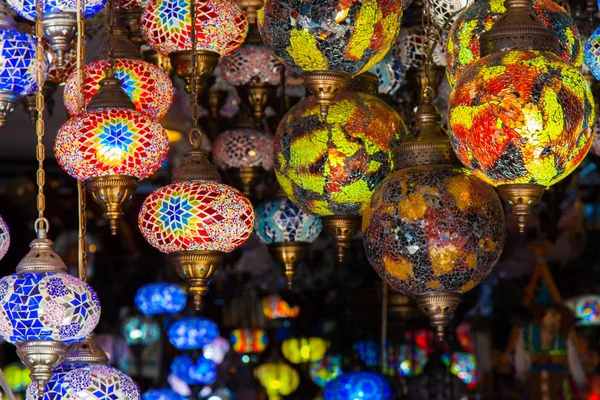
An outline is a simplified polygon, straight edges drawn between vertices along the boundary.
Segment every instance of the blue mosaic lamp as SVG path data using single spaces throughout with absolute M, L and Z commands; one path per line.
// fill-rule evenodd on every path
M 66 273 L 66 266 L 52 248 L 53 243 L 46 238 L 46 230 L 38 229 L 38 237 L 30 245 L 31 249 L 18 265 L 15 273 L 0 279 L 0 338 L 17 346 L 17 353 L 25 365 L 30 369 L 32 381 L 37 382 L 39 395 L 43 395 L 46 382 L 52 377 L 52 369 L 60 364 L 68 345 L 83 340 L 93 331 L 100 318 L 100 304 L 97 295 L 89 285 L 75 277 Z
M 138 345 L 149 345 L 157 341 L 160 337 L 160 327 L 159 323 L 149 318 L 138 316 L 134 316 L 129 318 L 128 318 L 123 327 L 123 335 L 127 343 L 128 344 L 133 346 Z
M 142 400 L 186 400 L 186 397 L 178 394 L 174 391 L 170 389 L 163 388 L 161 389 L 152 389 L 142 394 Z
M 208 359 L 201 355 L 195 360 L 189 355 L 183 354 L 176 357 L 171 364 L 171 373 L 189 385 L 210 385 L 216 382 L 217 376 L 217 368 L 216 363 Z
M 142 286 L 137 292 L 135 296 L 135 303 L 140 312 L 145 315 L 172 314 L 176 314 L 180 312 L 186 307 L 187 296 L 184 290 L 179 285 L 160 282 L 158 283 L 153 283 Z
M 201 349 L 208 344 L 214 341 L 219 335 L 219 330 L 217 324 L 208 319 L 197 317 L 191 317 L 178 320 L 169 328 L 168 335 L 170 343 L 179 350 L 197 350 Z
M 62 67 L 65 61 L 64 55 L 71 50 L 71 43 L 76 34 L 77 4 L 76 0 L 45 0 L 43 3 L 42 19 L 44 28 L 44 34 L 50 43 L 50 49 L 57 55 L 57 66 Z M 36 21 L 37 17 L 36 8 L 36 0 L 6 0 L 15 13 L 24 18 L 30 21 Z M 85 0 L 85 16 L 88 18 L 94 15 L 104 7 L 106 0 Z
M 371 72 L 377 75 L 379 82 L 378 92 L 381 94 L 393 97 L 402 86 L 405 80 L 407 68 L 404 66 L 399 58 L 395 56 L 393 52 L 389 52 L 381 61 L 370 69 Z
M 319 218 L 304 212 L 298 207 L 280 191 L 275 199 L 267 201 L 258 206 L 255 212 L 255 220 L 254 233 L 261 242 L 267 245 L 272 256 L 278 263 L 284 266 L 288 286 L 291 290 L 294 273 L 298 264 L 304 260 L 308 251 L 309 244 L 317 238 L 322 229 L 322 224 Z
M 140 394 L 136 385 L 128 375 L 111 366 L 107 365 L 108 358 L 105 352 L 96 344 L 92 335 L 81 342 L 76 343 L 70 346 L 62 364 L 54 370 L 54 374 L 46 386 L 45 394 L 40 398 L 37 397 L 37 383 L 31 383 L 27 391 L 26 400 L 86 399 L 91 400 L 117 399 L 122 400 L 140 400 Z
M 585 42 L 584 51 L 584 62 L 592 74 L 596 79 L 600 80 L 600 27 L 598 27 L 590 36 Z
M 2 67 L 0 71 L 0 127 L 5 126 L 8 115 L 13 112 L 21 97 L 32 93 L 37 89 L 36 80 L 36 67 L 35 58 L 37 42 L 35 36 L 18 31 L 15 21 L 10 16 L 5 2 L 0 2 L 0 63 Z M 43 70 L 48 73 L 48 62 Z
M 324 400 L 390 400 L 392 397 L 392 391 L 388 381 L 378 374 L 371 372 L 351 372 L 329 382 L 326 386 L 324 392 Z

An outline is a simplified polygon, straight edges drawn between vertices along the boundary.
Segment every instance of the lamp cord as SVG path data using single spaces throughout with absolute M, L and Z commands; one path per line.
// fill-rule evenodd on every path
M 192 48 L 191 57 L 192 57 L 191 64 L 191 68 L 192 72 L 190 82 L 191 87 L 190 90 L 191 110 L 192 118 L 192 130 L 191 130 L 188 138 L 191 145 L 197 149 L 201 148 L 202 142 L 202 135 L 198 127 L 199 114 L 198 95 L 198 88 L 196 71 L 197 69 L 197 48 L 196 25 L 196 0 L 191 0 L 190 3 L 191 29 L 191 33 L 190 31 Z

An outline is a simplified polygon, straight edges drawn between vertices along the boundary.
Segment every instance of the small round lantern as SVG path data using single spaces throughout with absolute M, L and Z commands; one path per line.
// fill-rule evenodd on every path
M 585 65 L 596 79 L 600 79 L 600 27 L 595 30 L 585 42 L 584 49 L 584 59 Z
M 572 310 L 575 317 L 578 325 L 587 326 L 596 326 L 600 325 L 600 296 L 592 294 L 579 296 L 566 302 L 566 305 Z
M 259 329 L 236 329 L 232 331 L 230 341 L 234 351 L 239 354 L 259 354 L 263 352 L 268 345 L 269 341 L 267 333 L 263 330 Z
M 187 398 L 181 395 L 170 389 L 152 389 L 142 394 L 142 400 L 186 400 Z
M 290 366 L 284 363 L 266 363 L 260 365 L 254 370 L 254 374 L 261 384 L 265 389 L 270 400 L 281 400 L 283 396 L 287 396 L 294 392 L 299 386 L 300 380 L 298 372 Z
M 171 364 L 171 373 L 188 384 L 193 385 L 212 385 L 217 380 L 217 367 L 215 363 L 201 355 L 195 360 L 189 355 L 185 354 L 176 357 Z
M 8 226 L 3 218 L 0 215 L 0 261 L 5 256 L 8 251 L 10 244 L 10 232 Z
M 400 116 L 383 101 L 368 93 L 342 92 L 329 110 L 327 121 L 319 119 L 319 104 L 314 95 L 302 100 L 285 115 L 277 131 L 274 148 L 276 177 L 285 194 L 306 213 L 322 217 L 323 224 L 336 243 L 339 261 L 343 259 L 344 251 L 359 228 L 360 216 L 367 206 L 375 187 L 392 169 L 392 149 L 406 134 L 406 128 Z
M 292 306 L 278 295 L 270 295 L 262 299 L 263 311 L 266 317 L 270 319 L 296 318 L 299 314 L 300 310 L 299 306 Z
M 281 349 L 284 357 L 293 364 L 307 363 L 314 362 L 323 358 L 328 346 L 328 342 L 321 338 L 315 337 L 311 337 L 309 338 L 289 338 L 283 341 Z
M 219 330 L 217 324 L 208 319 L 198 317 L 182 318 L 171 325 L 168 332 L 169 340 L 173 346 L 179 350 L 196 350 L 201 349 L 215 340 L 219 335 Z
M 399 1 L 383 0 L 343 3 L 336 0 L 328 0 L 317 2 L 307 2 L 300 0 L 268 0 L 259 14 L 259 30 L 265 44 L 275 56 L 298 73 L 303 75 L 306 85 L 316 97 L 316 102 L 320 109 L 322 119 L 326 118 L 328 108 L 335 103 L 337 93 L 346 86 L 351 76 L 366 72 L 385 56 L 393 44 L 399 31 L 403 12 Z
M 381 375 L 371 372 L 349 372 L 328 383 L 325 388 L 324 395 L 324 400 L 392 400 L 392 392 L 391 387 L 387 381 Z
M 403 85 L 407 69 L 397 57 L 390 51 L 379 63 L 372 67 L 369 71 L 377 75 L 379 82 L 378 93 L 384 95 L 394 97 L 397 92 Z
M 415 345 L 403 344 L 395 347 L 396 361 L 393 366 L 399 376 L 404 377 L 412 377 L 420 375 L 423 371 L 428 361 L 428 357 L 424 350 Z M 388 353 L 390 353 L 390 349 L 388 349 Z
M 135 298 L 135 304 L 142 314 L 147 315 L 176 314 L 182 311 L 185 307 L 187 300 L 186 292 L 178 285 L 166 283 L 153 283 L 142 286 L 136 293 Z
M 149 318 L 138 316 L 134 316 L 127 319 L 123 327 L 123 335 L 127 343 L 132 346 L 143 345 L 149 345 L 156 342 L 160 338 L 161 330 L 159 323 Z
M 328 382 L 335 379 L 341 375 L 342 375 L 342 361 L 340 356 L 332 356 L 330 355 L 323 358 L 312 363 L 309 368 L 309 374 L 313 382 L 320 387 L 325 387 Z
M 471 353 L 459 352 L 454 352 L 449 355 L 448 354 L 442 355 L 442 359 L 449 368 L 451 372 L 455 375 L 471 390 L 475 388 L 477 384 L 477 364 L 475 355 Z

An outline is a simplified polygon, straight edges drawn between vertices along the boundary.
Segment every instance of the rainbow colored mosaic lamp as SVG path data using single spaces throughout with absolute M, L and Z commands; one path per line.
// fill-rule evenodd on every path
M 277 362 L 275 363 L 264 363 L 255 368 L 254 373 L 255 377 L 259 380 L 260 384 L 264 387 L 268 396 L 269 400 L 282 400 L 283 396 L 288 396 L 298 389 L 300 381 L 299 373 L 294 368 L 283 362 Z
M 338 93 L 345 87 L 352 76 L 365 72 L 382 60 L 394 43 L 399 32 L 403 11 L 399 1 L 389 0 L 372 0 L 360 2 L 341 2 L 337 0 L 328 0 L 307 2 L 302 0 L 267 0 L 263 9 L 259 11 L 259 29 L 264 42 L 274 55 L 292 69 L 303 76 L 306 85 L 315 96 L 320 109 L 322 120 L 326 119 L 328 109 L 334 102 Z
M 374 189 L 392 170 L 393 160 L 393 149 L 406 134 L 406 128 L 400 116 L 383 101 L 376 97 L 378 82 L 374 74 L 366 73 L 355 78 L 350 83 L 356 91 L 344 91 L 338 95 L 336 101 L 330 108 L 325 122 L 319 118 L 320 106 L 316 98 L 311 96 L 299 102 L 284 116 L 277 130 L 274 148 L 276 177 L 286 196 L 305 212 L 322 218 L 323 225 L 335 242 L 338 260 L 342 261 L 346 249 L 350 247 L 352 238 L 360 228 L 360 217 L 368 204 Z
M 115 60 L 114 75 L 121 83 L 121 87 L 134 103 L 136 111 L 149 117 L 158 120 L 165 116 L 169 109 L 173 99 L 174 91 L 170 77 L 158 67 L 141 59 L 140 52 L 136 45 L 130 41 L 125 30 L 117 26 L 114 30 L 114 43 L 113 56 Z M 85 104 L 86 107 L 100 88 L 100 81 L 106 77 L 106 64 L 109 60 L 107 48 L 101 48 L 93 62 L 85 64 L 83 68 L 84 74 L 83 88 Z M 77 103 L 78 99 L 77 78 L 77 73 L 72 73 L 66 82 L 63 97 L 64 105 L 70 115 L 75 116 L 80 114 Z
M 192 72 L 192 64 L 191 11 L 190 2 L 186 0 L 158 0 L 150 3 L 143 10 L 141 21 L 142 34 L 147 44 L 161 54 L 171 58 L 171 63 L 178 75 L 186 81 L 186 90 L 191 93 L 191 78 L 192 74 L 196 75 L 197 93 L 199 93 L 214 70 L 219 58 L 228 55 L 243 44 L 248 28 L 248 23 L 245 15 L 236 0 L 195 0 L 196 14 L 196 70 Z
M 325 388 L 324 395 L 324 400 L 392 400 L 392 390 L 390 385 L 387 380 L 377 373 L 371 372 L 349 372 L 328 383 Z
M 435 327 L 441 340 L 452 313 L 456 310 L 462 293 L 470 290 L 486 278 L 499 258 L 504 244 L 505 229 L 503 208 L 494 188 L 470 174 L 458 163 L 446 134 L 440 123 L 441 117 L 433 103 L 432 88 L 425 87 L 415 118 L 415 126 L 409 135 L 396 150 L 396 171 L 381 182 L 375 190 L 362 221 L 363 240 L 368 260 L 376 271 L 392 288 L 416 299 L 418 307 L 429 317 L 431 325 Z
M 266 349 L 269 343 L 268 333 L 261 329 L 236 329 L 231 332 L 230 342 L 234 351 L 239 354 L 260 354 Z
M 187 300 L 186 292 L 179 286 L 175 284 L 160 282 L 143 285 L 136 293 L 135 298 L 135 303 L 139 311 L 145 315 L 170 315 L 179 313 L 184 310 Z
M 547 187 L 556 183 L 571 173 L 583 159 L 592 145 L 595 127 L 595 111 L 593 95 L 580 70 L 561 59 L 556 35 L 533 15 L 528 1 L 506 0 L 508 11 L 497 21 L 492 30 L 482 34 L 480 38 L 483 58 L 469 66 L 460 76 L 450 96 L 448 118 L 452 145 L 459 159 L 474 175 L 498 188 L 501 195 L 512 207 L 512 213 L 518 218 L 520 231 L 525 231 L 527 218 L 533 206 L 541 197 Z M 518 41 L 512 41 L 513 37 L 523 37 Z
M 131 198 L 137 186 L 137 181 L 145 178 L 157 171 L 167 155 L 169 143 L 167 134 L 158 121 L 136 111 L 135 106 L 121 86 L 121 81 L 110 74 L 99 82 L 100 89 L 88 104 L 86 113 L 68 120 L 60 129 L 57 135 L 54 148 L 56 160 L 63 169 L 74 178 L 85 182 L 92 197 L 103 209 L 105 218 L 109 221 L 111 234 L 116 235 L 120 218 L 123 214 L 121 206 Z
M 76 34 L 77 10 L 77 4 L 75 1 L 53 0 L 44 0 L 43 4 L 42 17 L 45 37 L 49 40 L 51 50 L 57 55 L 57 66 L 64 66 L 65 56 L 71 49 L 71 43 Z M 30 21 L 37 21 L 36 0 L 7 0 L 10 7 L 20 16 Z M 104 7 L 106 0 L 87 0 L 85 4 L 84 14 L 86 18 L 92 17 Z
M 54 370 L 54 374 L 46 386 L 45 394 L 41 397 L 37 396 L 38 385 L 35 381 L 29 385 L 26 396 L 26 400 L 37 400 L 72 399 L 83 398 L 91 400 L 111 399 L 140 400 L 140 394 L 136 385 L 128 375 L 111 366 L 107 365 L 108 359 L 106 353 L 94 342 L 93 335 L 80 342 L 73 344 L 69 348 L 62 364 Z
M 66 265 L 53 250 L 51 241 L 47 239 L 45 230 L 39 229 L 37 238 L 30 245 L 31 249 L 18 265 L 15 273 L 0 279 L 0 338 L 17 346 L 17 353 L 25 365 L 29 368 L 32 381 L 37 383 L 37 393 L 43 396 L 47 381 L 51 379 L 54 368 L 61 363 L 69 344 L 83 340 L 93 331 L 100 318 L 100 303 L 94 290 L 86 283 L 67 273 Z

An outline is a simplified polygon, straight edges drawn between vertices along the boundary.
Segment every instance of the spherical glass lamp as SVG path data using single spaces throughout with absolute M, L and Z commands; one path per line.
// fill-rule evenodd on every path
M 425 3 L 425 8 L 429 16 L 438 29 L 447 30 L 449 26 L 453 23 L 461 12 L 466 8 L 473 3 L 474 0 L 427 0 Z
M 187 296 L 184 290 L 178 285 L 166 283 L 152 283 L 143 286 L 136 292 L 135 299 L 135 304 L 142 314 L 147 315 L 170 314 L 176 314 L 182 311 L 185 307 L 187 300 Z
M 312 96 L 300 101 L 285 115 L 278 128 L 274 146 L 276 177 L 285 194 L 306 213 L 322 217 L 323 224 L 336 243 L 339 259 L 343 259 L 343 254 L 359 227 L 360 216 L 367 206 L 374 188 L 392 169 L 392 149 L 406 134 L 406 128 L 400 116 L 383 101 L 368 93 L 341 92 L 330 109 L 325 123 L 319 117 L 319 106 L 316 98 Z
M 176 357 L 171 364 L 171 373 L 188 384 L 193 385 L 212 385 L 217 380 L 217 368 L 216 363 L 200 355 L 195 361 L 190 355 L 184 354 Z
M 328 382 L 335 379 L 341 375 L 342 375 L 342 361 L 340 356 L 335 356 L 329 355 L 312 363 L 309 368 L 309 374 L 313 382 L 320 387 L 325 387 Z
M 171 325 L 168 332 L 169 340 L 173 346 L 179 350 L 196 350 L 201 349 L 215 340 L 219 335 L 219 330 L 217 324 L 208 319 L 197 317 L 182 318 Z
M 490 30 L 497 20 L 506 13 L 505 0 L 478 0 L 460 14 L 450 30 L 446 45 L 446 60 L 448 81 L 452 87 L 463 72 L 481 57 L 479 39 L 482 33 Z M 583 46 L 580 39 L 579 31 L 574 21 L 564 9 L 551 0 L 533 0 L 532 12 L 548 27 L 552 29 L 557 36 L 560 49 L 558 54 L 564 61 L 577 67 L 581 67 L 583 60 Z
M 5 256 L 8 251 L 10 244 L 10 232 L 8 226 L 3 218 L 0 215 L 0 260 Z
M 278 362 L 280 363 L 268 363 L 262 364 L 255 368 L 254 374 L 261 384 L 265 389 L 270 400 L 281 400 L 283 396 L 287 396 L 294 392 L 298 388 L 300 381 L 298 372 L 290 366 L 284 363 Z
M 308 338 L 289 338 L 283 341 L 281 349 L 284 357 L 293 364 L 307 363 L 314 362 L 323 358 L 328 347 L 329 343 L 322 338 L 314 337 Z
M 420 375 L 423 372 L 424 368 L 428 361 L 428 357 L 424 350 L 415 345 L 410 345 L 404 344 L 397 347 L 396 357 L 397 363 L 393 364 L 398 375 L 404 377 L 411 377 Z
M 155 321 L 151 319 L 139 316 L 134 316 L 127 319 L 123 327 L 123 335 L 127 343 L 132 346 L 143 345 L 149 345 L 156 342 L 160 337 L 160 325 Z
M 142 394 L 142 400 L 186 400 L 187 398 L 181 395 L 170 389 L 151 389 Z
M 226 355 L 229 351 L 231 347 L 228 340 L 222 337 L 218 337 L 211 342 L 203 347 L 203 353 L 204 357 L 212 361 L 218 365 L 222 363 Z
M 406 75 L 407 67 L 403 65 L 399 58 L 396 57 L 393 52 L 389 52 L 379 63 L 372 67 L 369 71 L 377 75 L 379 82 L 378 92 L 381 94 L 393 97 L 402 86 Z
M 239 354 L 259 354 L 263 352 L 268 345 L 269 341 L 267 333 L 261 329 L 236 329 L 231 332 L 230 341 L 234 351 Z
M 324 395 L 324 400 L 388 400 L 392 399 L 392 392 L 391 387 L 387 380 L 380 375 L 372 372 L 349 372 L 328 383 L 325 388 Z
M 286 301 L 282 299 L 279 295 L 270 295 L 262 299 L 262 304 L 263 312 L 268 319 L 273 319 L 296 318 L 300 312 L 300 307 L 296 305 L 292 306 Z
M 599 61 L 600 53 L 600 27 L 595 30 L 585 42 L 584 49 L 584 60 L 585 64 L 589 70 L 596 79 L 600 79 L 600 59 Z
M 584 326 L 596 326 L 600 325 L 600 296 L 592 294 L 583 295 L 567 301 L 566 304 L 573 312 L 578 324 Z

